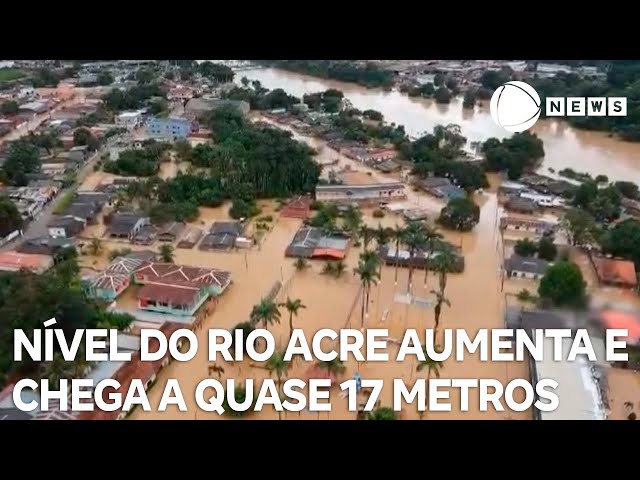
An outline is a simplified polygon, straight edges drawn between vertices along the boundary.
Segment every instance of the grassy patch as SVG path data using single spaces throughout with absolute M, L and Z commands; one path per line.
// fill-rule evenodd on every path
M 14 68 L 2 68 L 0 71 L 0 83 L 9 82 L 19 79 L 24 77 L 25 75 L 21 70 Z

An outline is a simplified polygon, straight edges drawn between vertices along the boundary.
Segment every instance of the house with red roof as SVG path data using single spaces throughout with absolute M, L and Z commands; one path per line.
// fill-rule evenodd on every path
M 231 283 L 231 273 L 222 270 L 165 263 L 146 261 L 134 271 L 134 283 L 142 286 L 137 294 L 139 309 L 180 316 L 193 316 L 198 309 L 208 298 L 221 295 Z
M 282 217 L 304 219 L 310 218 L 311 214 L 311 206 L 312 200 L 307 196 L 299 196 L 292 199 L 282 208 L 280 213 Z
M 592 260 L 599 282 L 603 285 L 612 286 L 621 288 L 634 289 L 638 287 L 638 281 L 634 262 L 629 260 L 593 256 Z

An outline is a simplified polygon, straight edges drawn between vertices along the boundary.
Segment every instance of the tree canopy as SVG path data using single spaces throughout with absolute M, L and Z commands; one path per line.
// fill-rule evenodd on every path
M 22 218 L 15 204 L 7 196 L 0 196 L 0 239 L 22 227 Z
M 460 231 L 470 231 L 478 223 L 480 215 L 480 208 L 470 198 L 455 198 L 450 200 L 446 206 L 441 210 L 438 222 L 444 227 Z
M 501 140 L 495 138 L 491 138 L 484 142 L 482 149 L 485 154 L 487 170 L 494 172 L 507 172 L 509 178 L 513 180 L 517 179 L 526 171 L 534 168 L 537 161 L 541 159 L 545 154 L 542 140 L 535 135 L 529 132 L 517 133 L 511 137 Z
M 557 306 L 583 306 L 586 298 L 586 286 L 580 269 L 576 264 L 564 261 L 555 264 L 549 267 L 541 281 L 538 289 L 538 293 L 541 298 Z

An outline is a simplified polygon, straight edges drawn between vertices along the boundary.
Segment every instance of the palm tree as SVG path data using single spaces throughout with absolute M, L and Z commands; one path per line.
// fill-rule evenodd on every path
M 328 361 L 320 361 L 317 363 L 318 367 L 322 369 L 327 371 L 331 376 L 337 377 L 343 374 L 346 370 L 346 368 L 342 361 L 337 357 L 332 360 Z
M 335 273 L 335 266 L 334 262 L 327 261 L 323 267 L 322 274 L 329 275 L 334 275 Z
M 251 316 L 252 321 L 255 323 L 263 322 L 264 328 L 267 329 L 269 325 L 273 325 L 275 323 L 280 323 L 280 318 L 281 314 L 276 303 L 268 299 L 262 299 L 260 303 L 254 307 Z
M 309 265 L 306 259 L 301 257 L 298 257 L 294 263 L 294 268 L 295 266 L 296 271 L 303 271 L 309 267 Z
M 86 346 L 82 343 L 79 348 L 75 358 L 72 364 L 71 372 L 74 378 L 81 378 L 85 376 L 90 370 L 93 365 L 93 362 L 86 360 Z
M 276 383 L 280 388 L 283 383 L 283 379 L 286 375 L 291 366 L 291 361 L 285 361 L 284 359 L 286 351 L 282 350 L 283 351 L 275 351 L 266 363 L 266 368 L 269 372 L 270 376 L 275 373 L 276 377 Z M 278 419 L 281 420 L 282 411 L 278 410 Z M 282 392 L 279 393 L 282 395 Z
M 393 233 L 391 229 L 384 227 L 379 223 L 377 228 L 374 230 L 373 235 L 377 245 L 378 249 L 379 249 L 387 245 L 388 242 L 392 239 Z
M 360 261 L 364 263 L 372 265 L 376 270 L 380 264 L 381 266 L 381 260 L 379 255 L 377 251 L 371 250 L 364 250 L 360 255 Z
M 99 238 L 95 237 L 93 237 L 90 242 L 88 246 L 88 250 L 92 256 L 98 256 L 102 251 L 102 242 Z
M 60 380 L 68 378 L 73 374 L 73 365 L 65 360 L 60 353 L 55 353 L 51 362 L 44 362 L 40 364 L 41 374 L 41 378 L 49 380 L 49 388 L 58 390 L 60 386 Z
M 424 233 L 426 242 L 425 257 L 425 274 L 424 281 L 425 287 L 427 284 L 428 272 L 431 265 L 431 257 L 435 249 L 436 243 L 442 239 L 443 235 L 438 231 L 436 227 L 431 227 L 425 224 Z
M 447 283 L 448 273 L 454 270 L 459 260 L 457 256 L 449 249 L 445 248 L 440 251 L 434 262 L 434 268 L 438 273 L 439 285 L 440 293 L 444 296 Z
M 411 292 L 413 276 L 415 254 L 419 251 L 425 251 L 427 244 L 424 225 L 420 222 L 409 222 L 407 226 L 404 237 L 404 242 L 409 251 L 409 271 L 407 289 L 407 293 Z
M 393 410 L 392 408 L 388 407 L 377 407 L 376 409 L 368 413 L 366 419 L 369 420 L 378 420 L 385 421 L 394 420 L 398 420 L 398 413 Z
M 427 351 L 426 347 L 423 347 L 424 357 L 425 355 L 425 360 L 418 363 L 416 367 L 416 371 L 420 372 L 425 369 L 427 370 L 427 386 L 432 374 L 437 378 L 440 378 L 440 370 L 442 367 L 442 362 L 436 360 L 430 357 Z M 433 349 L 440 354 L 442 352 L 442 348 L 436 344 Z M 422 419 L 425 413 L 424 411 L 419 411 L 420 420 Z M 434 330 L 434 335 L 436 333 Z
M 334 266 L 334 275 L 338 278 L 340 278 L 346 270 L 346 264 L 341 260 L 339 261 L 334 263 L 333 268 Z
M 434 308 L 434 318 L 435 322 L 434 329 L 434 339 L 436 335 L 439 325 L 442 308 L 443 305 L 451 306 L 450 302 L 444 295 L 443 291 L 437 291 L 433 290 L 431 291 L 436 297 L 436 304 Z
M 246 346 L 246 339 L 251 332 L 255 330 L 255 323 L 252 321 L 248 321 L 246 322 L 242 322 L 234 326 L 231 331 L 232 339 L 232 343 L 230 347 L 230 350 L 235 352 L 235 349 L 239 347 L 235 343 L 236 339 L 234 331 L 237 330 L 242 330 L 242 337 Z M 240 348 L 244 348 L 244 346 L 240 346 Z
M 373 238 L 374 232 L 369 226 L 365 225 L 363 225 L 360 230 L 360 236 L 362 237 L 362 241 L 365 251 Z
M 343 215 L 345 229 L 349 232 L 354 241 L 358 241 L 358 236 L 362 227 L 362 216 L 361 211 L 351 205 Z
M 271 357 L 267 361 L 265 366 L 268 371 L 270 375 L 275 374 L 276 378 L 276 382 L 279 386 L 283 384 L 283 379 L 291 367 L 291 361 L 285 361 L 284 359 L 286 351 L 281 349 L 280 351 L 275 351 Z
M 305 309 L 306 307 L 300 299 L 295 299 L 287 298 L 286 302 L 280 303 L 279 306 L 284 306 L 289 313 L 289 317 L 290 339 L 291 339 L 293 332 L 294 327 L 293 324 L 293 317 L 298 315 L 298 311 L 301 309 Z
M 173 263 L 174 261 L 174 254 L 172 245 L 168 244 L 162 244 L 159 249 L 159 254 L 161 258 L 162 261 L 166 263 Z
M 372 284 L 377 284 L 378 273 L 376 270 L 376 265 L 370 262 L 360 261 L 358 267 L 354 270 L 354 274 L 358 274 L 362 285 L 362 296 L 361 319 L 361 326 L 364 327 L 364 320 L 365 314 L 368 314 L 369 299 L 370 289 Z
M 395 286 L 398 282 L 399 255 L 400 249 L 404 241 L 405 233 L 405 228 L 401 226 L 396 225 L 394 229 L 391 230 L 391 237 L 395 242 Z

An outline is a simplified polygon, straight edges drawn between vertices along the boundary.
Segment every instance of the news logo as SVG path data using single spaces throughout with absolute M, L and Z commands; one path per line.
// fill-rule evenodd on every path
M 493 94 L 490 104 L 490 112 L 493 119 L 499 126 L 512 133 L 518 133 L 529 129 L 537 122 L 541 113 L 541 98 L 534 88 L 525 82 L 517 81 L 510 81 L 500 86 Z M 545 113 L 547 117 L 596 116 L 627 116 L 627 97 L 546 97 L 545 102 Z
M 541 101 L 539 96 L 533 87 L 523 82 L 517 81 L 510 81 L 500 86 L 494 93 L 491 99 L 490 106 L 490 113 L 494 121 L 500 126 L 506 130 L 513 133 L 522 132 L 530 128 L 535 124 L 539 117 L 541 112 Z

